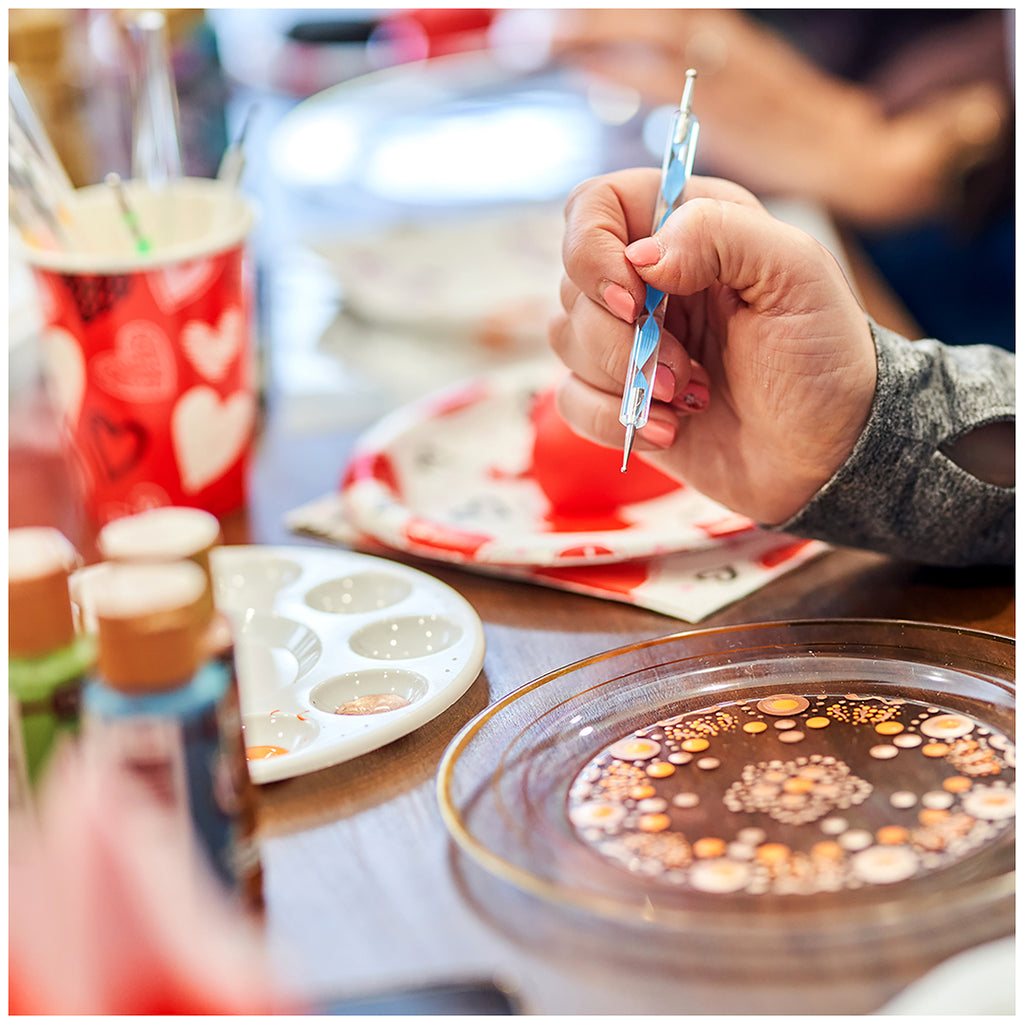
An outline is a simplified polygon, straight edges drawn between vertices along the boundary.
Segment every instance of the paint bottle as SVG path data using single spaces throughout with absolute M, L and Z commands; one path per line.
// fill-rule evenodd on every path
M 78 732 L 80 696 L 84 678 L 95 659 L 95 642 L 77 628 L 70 599 L 69 578 L 80 558 L 64 534 L 50 527 L 32 527 L 9 530 L 9 682 L 12 741 L 11 786 L 34 785 L 40 778 L 59 736 Z
M 118 768 L 143 779 L 164 804 L 180 818 L 183 833 L 196 835 L 216 876 L 252 910 L 262 908 L 262 880 L 254 826 L 254 806 L 237 709 L 237 692 L 230 664 L 219 653 L 211 629 L 207 577 L 194 562 L 182 561 L 161 563 L 107 564 L 88 587 L 88 606 L 97 626 L 98 662 L 83 691 L 83 742 L 90 757 L 111 758 Z
M 151 509 L 111 521 L 102 528 L 96 541 L 100 554 L 108 563 L 101 571 L 108 571 L 112 563 L 167 563 L 185 560 L 193 562 L 203 570 L 206 585 L 200 609 L 208 624 L 207 642 L 209 658 L 221 663 L 229 673 L 230 683 L 219 706 L 222 740 L 226 748 L 225 762 L 233 776 L 230 787 L 237 804 L 234 811 L 239 827 L 236 855 L 249 862 L 241 873 L 247 892 L 247 901 L 256 906 L 262 906 L 262 878 L 256 837 L 257 829 L 256 793 L 249 774 L 243 734 L 233 632 L 229 619 L 216 608 L 211 560 L 212 551 L 223 541 L 219 520 L 209 512 L 191 507 L 173 506 Z

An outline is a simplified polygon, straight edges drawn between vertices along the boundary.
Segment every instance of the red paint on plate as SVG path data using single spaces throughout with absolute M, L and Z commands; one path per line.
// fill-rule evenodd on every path
M 808 540 L 800 540 L 795 542 L 785 544 L 776 548 L 771 549 L 760 556 L 757 563 L 764 568 L 774 568 L 791 559 L 814 541 Z
M 539 394 L 532 405 L 530 417 L 535 432 L 530 471 L 557 515 L 590 515 L 627 505 L 650 500 L 680 489 L 684 485 L 635 457 L 631 458 L 627 473 L 621 473 L 622 451 L 601 446 L 576 434 L 561 416 L 556 407 L 554 390 L 550 389 Z
M 370 452 L 356 457 L 348 464 L 341 485 L 343 490 L 355 482 L 365 480 L 375 480 L 388 490 L 393 495 L 398 495 L 400 491 L 397 474 L 394 465 L 388 455 L 383 452 Z
M 414 517 L 405 522 L 404 531 L 405 540 L 417 547 L 425 547 L 460 554 L 470 558 L 485 544 L 494 540 L 490 535 L 454 530 L 436 522 Z

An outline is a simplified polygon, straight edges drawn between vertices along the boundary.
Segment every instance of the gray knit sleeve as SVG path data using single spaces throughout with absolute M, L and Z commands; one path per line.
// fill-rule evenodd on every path
M 991 346 L 946 346 L 934 340 L 912 342 L 871 322 L 879 374 L 874 401 L 866 427 L 847 460 L 801 511 L 774 529 L 842 545 L 870 549 L 929 564 L 955 566 L 1014 563 L 1015 488 L 1003 488 L 979 480 L 950 460 L 941 449 L 978 426 L 1015 418 L 1015 355 Z

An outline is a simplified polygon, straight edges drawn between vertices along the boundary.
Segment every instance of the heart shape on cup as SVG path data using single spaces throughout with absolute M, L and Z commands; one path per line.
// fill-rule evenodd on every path
M 85 361 L 78 341 L 70 332 L 58 327 L 51 327 L 45 331 L 42 340 L 43 358 L 48 388 L 51 400 L 69 424 L 74 427 L 78 420 L 85 392 L 86 378 Z
M 200 320 L 191 320 L 185 324 L 180 337 L 180 344 L 188 360 L 206 380 L 217 382 L 222 380 L 243 346 L 243 318 L 240 310 L 231 306 L 222 313 L 216 327 Z
M 151 293 L 157 304 L 164 313 L 173 313 L 200 296 L 207 290 L 215 278 L 218 268 L 218 262 L 211 257 L 175 264 L 150 271 L 147 275 Z
M 88 418 L 88 430 L 91 443 L 104 474 L 111 481 L 119 480 L 131 472 L 141 461 L 148 446 L 148 436 L 143 426 L 131 420 L 116 420 L 98 413 Z
M 166 334 L 151 321 L 137 320 L 124 324 L 115 335 L 114 348 L 94 356 L 89 365 L 97 385 L 110 394 L 131 403 L 144 403 L 169 398 L 176 390 L 177 370 L 174 355 Z
M 244 452 L 250 439 L 255 416 L 255 398 L 250 392 L 240 391 L 223 400 L 211 387 L 197 386 L 186 392 L 175 405 L 171 418 L 172 441 L 183 489 L 190 493 L 195 493 L 217 480 Z

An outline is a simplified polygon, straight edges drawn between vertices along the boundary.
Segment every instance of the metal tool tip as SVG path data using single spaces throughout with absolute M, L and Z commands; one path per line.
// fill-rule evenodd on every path
M 629 425 L 626 430 L 626 436 L 624 444 L 623 459 L 620 470 L 621 474 L 626 472 L 629 458 L 635 434 L 635 426 Z
M 691 68 L 687 70 L 683 93 L 680 103 L 680 109 L 684 114 L 688 114 L 692 105 L 692 98 L 695 80 L 697 73 L 695 69 Z

